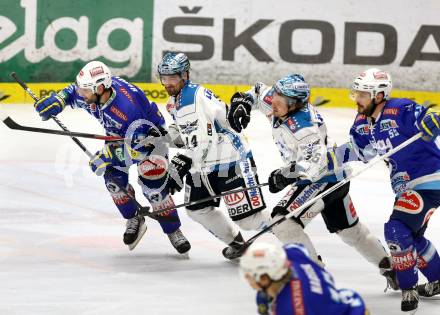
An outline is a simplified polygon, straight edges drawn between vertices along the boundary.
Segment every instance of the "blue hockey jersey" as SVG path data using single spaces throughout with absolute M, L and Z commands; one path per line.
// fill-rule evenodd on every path
M 351 143 L 359 160 L 366 162 L 377 155 L 383 155 L 390 150 L 416 134 L 420 131 L 420 123 L 426 113 L 427 108 L 416 103 L 408 99 L 390 99 L 386 103 L 382 111 L 375 121 L 362 114 L 358 114 L 350 131 Z M 417 141 L 402 149 L 391 156 L 387 161 L 390 172 L 391 185 L 395 193 L 398 194 L 408 189 L 440 189 L 440 150 L 435 142 L 428 142 L 421 140 Z
M 82 97 L 78 95 L 76 88 L 73 84 L 62 90 L 59 94 L 65 101 L 69 105 L 73 108 L 82 108 L 97 119 L 104 128 L 107 134 L 125 137 L 128 130 L 131 134 L 135 131 L 146 135 L 152 126 L 165 126 L 165 120 L 154 102 L 149 102 L 142 90 L 119 77 L 112 77 L 112 94 L 108 101 L 100 106 L 85 103 Z
M 285 284 L 269 307 L 273 315 L 360 315 L 368 314 L 366 307 L 361 297 L 354 291 L 347 289 L 336 289 L 334 283 L 332 276 L 326 271 L 310 259 L 304 252 L 304 248 L 297 245 L 286 245 L 284 248 L 291 265 L 291 277 L 289 282 Z

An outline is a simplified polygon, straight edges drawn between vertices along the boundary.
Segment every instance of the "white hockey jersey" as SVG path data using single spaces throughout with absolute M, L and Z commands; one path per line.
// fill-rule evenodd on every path
M 274 92 L 273 88 L 262 83 L 257 83 L 254 88 L 246 93 L 252 95 L 254 102 L 253 109 L 257 108 L 264 113 L 272 124 L 272 136 L 280 152 L 282 158 L 286 165 L 292 162 L 296 162 L 295 170 L 301 179 L 308 180 L 315 182 L 321 180 L 326 175 L 326 180 L 331 182 L 336 181 L 336 177 L 332 176 L 333 172 L 329 170 L 327 152 L 332 150 L 332 146 L 328 145 L 327 130 L 326 126 L 322 118 L 316 109 L 310 104 L 283 120 L 272 117 L 272 96 Z M 328 175 L 333 178 L 327 178 Z
M 188 80 L 177 97 L 170 97 L 166 108 L 173 118 L 186 149 L 185 154 L 193 160 L 191 172 L 199 172 L 207 174 L 212 171 L 230 167 L 237 161 L 246 159 L 250 154 L 247 143 L 243 136 L 237 133 L 231 128 L 227 119 L 227 113 L 226 104 L 220 100 L 209 90 Z

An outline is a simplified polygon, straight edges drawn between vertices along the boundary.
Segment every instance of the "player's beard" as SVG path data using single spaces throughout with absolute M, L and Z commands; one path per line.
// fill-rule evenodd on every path
M 361 106 L 359 105 L 361 104 L 357 103 L 358 108 L 358 112 L 359 114 L 363 114 L 367 116 L 367 117 L 371 117 L 376 107 L 374 100 L 372 100 L 372 101 L 369 105 L 365 106 Z
M 168 95 L 173 96 L 177 96 L 179 93 L 181 89 L 179 88 L 181 87 L 174 86 L 172 87 L 165 87 L 166 91 L 167 91 Z
M 169 96 L 177 96 L 180 92 L 185 84 L 185 82 L 184 80 L 180 80 L 177 84 L 173 85 L 164 85 L 165 88 Z

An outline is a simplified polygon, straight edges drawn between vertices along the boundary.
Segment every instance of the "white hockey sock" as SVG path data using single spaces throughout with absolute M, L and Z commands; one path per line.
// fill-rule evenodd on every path
M 378 266 L 380 261 L 385 257 L 389 256 L 384 248 L 380 242 L 379 239 L 372 235 L 368 228 L 359 221 L 354 227 L 348 228 L 337 233 L 345 243 L 353 247 L 367 260 L 376 266 Z
M 270 221 L 270 217 L 269 213 L 265 210 L 263 210 L 240 220 L 234 221 L 241 229 L 246 230 L 260 230 L 266 227 L 267 226 L 269 221 Z
M 230 220 L 223 212 L 219 211 L 212 207 L 208 207 L 198 210 L 190 210 L 186 209 L 188 216 L 195 221 L 199 223 L 216 237 L 228 245 L 233 241 L 238 232 L 235 228 Z
M 304 231 L 301 225 L 290 219 L 288 219 L 283 222 L 273 227 L 272 230 L 275 235 L 283 244 L 294 243 L 300 243 L 306 248 L 309 253 L 310 258 L 322 266 L 322 262 L 318 258 L 315 247 L 309 237 Z M 280 216 L 275 216 L 273 219 L 274 221 L 280 218 Z

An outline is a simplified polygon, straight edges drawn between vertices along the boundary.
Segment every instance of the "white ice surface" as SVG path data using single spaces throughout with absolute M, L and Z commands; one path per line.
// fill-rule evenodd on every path
M 4 124 L 0 125 L 0 314 L 147 314 L 151 315 L 182 314 L 255 314 L 254 293 L 239 276 L 236 264 L 226 261 L 221 254 L 222 244 L 200 226 L 188 218 L 183 210 L 179 210 L 183 231 L 193 245 L 188 259 L 182 259 L 174 250 L 156 222 L 148 220 L 148 230 L 143 240 L 132 253 L 122 243 L 124 223 L 107 192 L 102 179 L 94 176 L 88 168 L 86 155 L 67 137 L 38 134 L 9 130 Z M 336 280 L 337 286 L 355 289 L 364 297 L 373 315 L 385 315 L 400 314 L 400 293 L 390 292 L 384 293 L 385 282 L 376 269 L 334 235 L 328 233 L 321 218 L 317 217 L 306 229 Z M 393 197 L 385 166 L 381 165 L 369 170 L 352 181 L 351 195 L 361 219 L 383 242 L 383 226 L 391 212 Z M 261 182 L 265 182 L 271 170 L 282 164 L 271 138 L 269 125 L 261 115 L 253 114 L 251 125 L 247 132 L 259 170 Z M 330 135 L 340 143 L 346 140 L 348 129 L 353 120 L 354 110 L 330 109 L 324 107 L 320 109 L 328 125 Z M 22 124 L 51 128 L 58 128 L 53 122 L 41 122 L 30 105 L 0 105 L 0 118 L 9 115 Z M 58 117 L 72 130 L 102 133 L 98 123 L 81 111 L 67 110 Z M 440 314 L 440 298 L 421 301 L 418 314 L 431 315 Z M 433 215 L 426 235 L 440 248 L 440 215 Z M 82 140 L 93 153 L 100 147 L 101 141 Z M 268 206 L 274 206 L 281 194 L 271 195 L 266 191 Z M 141 195 L 133 168 L 131 179 L 139 197 Z M 269 234 L 261 238 L 271 242 L 277 241 Z M 176 203 L 182 202 L 182 194 L 177 194 Z M 147 202 L 142 196 L 141 203 Z M 254 233 L 244 233 L 248 237 Z

